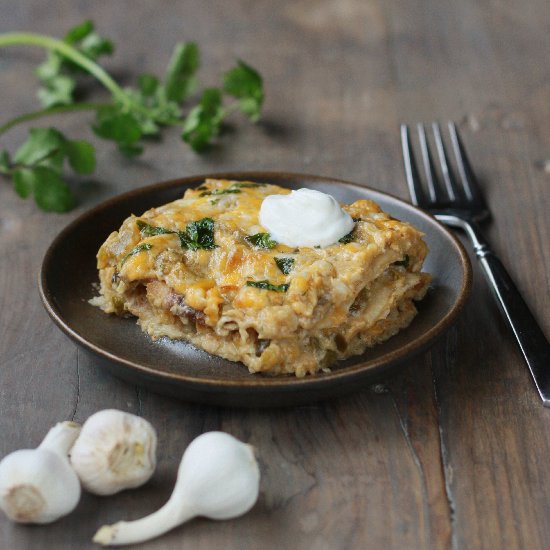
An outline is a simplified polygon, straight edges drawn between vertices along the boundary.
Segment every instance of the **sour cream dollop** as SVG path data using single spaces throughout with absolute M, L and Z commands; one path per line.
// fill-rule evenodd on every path
M 260 224 L 268 230 L 274 240 L 287 246 L 298 247 L 304 246 L 309 247 L 319 246 L 324 247 L 334 244 L 353 229 L 354 223 L 350 215 L 344 211 L 334 197 L 316 190 L 302 188 L 285 195 L 269 195 L 262 202 L 259 218 Z

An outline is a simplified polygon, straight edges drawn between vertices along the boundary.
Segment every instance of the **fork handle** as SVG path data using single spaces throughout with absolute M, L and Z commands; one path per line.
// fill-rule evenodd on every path
M 476 255 L 504 316 L 514 333 L 544 405 L 550 407 L 550 345 L 537 322 L 501 261 L 493 252 L 476 224 L 470 222 L 465 229 L 473 244 Z

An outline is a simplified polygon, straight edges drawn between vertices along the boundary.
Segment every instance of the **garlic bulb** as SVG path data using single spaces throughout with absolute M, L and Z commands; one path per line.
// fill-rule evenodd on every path
M 194 517 L 201 516 L 219 520 L 232 518 L 242 515 L 252 508 L 256 501 L 259 493 L 260 472 L 252 447 L 223 432 L 208 432 L 196 438 L 185 451 L 180 464 L 174 490 L 168 502 L 160 509 L 147 517 L 131 522 L 119 522 L 113 525 L 101 527 L 93 538 L 94 542 L 104 545 L 122 545 L 142 542 L 158 536 Z
M 77 476 L 71 467 L 67 455 L 80 431 L 80 425 L 73 422 L 61 422 L 52 428 L 38 448 L 18 450 L 6 456 L 0 463 L 0 507 L 11 520 L 22 523 L 49 523 L 71 512 L 79 502 L 81 491 L 80 483 Z
M 97 495 L 110 495 L 125 489 L 137 487 L 148 481 L 154 472 L 156 465 L 156 451 L 157 439 L 155 430 L 145 419 L 119 410 L 107 409 L 98 412 L 89 417 L 83 425 L 81 433 L 71 451 L 71 463 L 85 489 Z

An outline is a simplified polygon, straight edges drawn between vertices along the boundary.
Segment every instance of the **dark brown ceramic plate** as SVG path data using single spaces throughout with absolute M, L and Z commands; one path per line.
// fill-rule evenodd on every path
M 432 217 L 407 203 L 389 195 L 348 182 L 308 175 L 281 173 L 246 173 L 213 174 L 230 179 L 269 182 L 291 188 L 309 187 L 331 194 L 339 201 L 348 203 L 363 198 L 373 199 L 394 217 L 411 222 L 425 233 L 430 250 L 424 269 L 433 275 L 432 289 L 419 305 L 419 314 L 408 328 L 384 343 L 368 350 L 362 355 L 337 363 L 330 372 L 304 378 L 252 375 L 241 363 L 234 363 L 208 354 L 184 342 L 164 339 L 154 342 L 138 328 L 134 319 L 124 319 L 108 315 L 87 302 L 97 291 L 93 289 L 97 279 L 95 255 L 102 242 L 130 214 L 139 214 L 148 209 L 178 199 L 187 188 L 199 185 L 206 176 L 197 176 L 170 181 L 138 189 L 107 201 L 80 216 L 57 236 L 45 255 L 39 281 L 41 297 L 48 312 L 59 327 L 87 352 L 92 354 L 97 364 L 119 377 L 161 393 L 169 394 L 191 401 L 234 406 L 278 406 L 304 403 L 342 394 L 359 388 L 388 373 L 390 369 L 431 345 L 455 320 L 469 292 L 471 281 L 471 267 L 464 249 L 455 237 Z

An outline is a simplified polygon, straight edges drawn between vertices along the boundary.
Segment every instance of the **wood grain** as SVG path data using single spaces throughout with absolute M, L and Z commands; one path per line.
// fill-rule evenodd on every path
M 115 407 L 145 416 L 159 430 L 159 468 L 148 486 L 106 499 L 85 495 L 75 513 L 48 527 L 15 526 L 0 516 L 0 549 L 93 548 L 91 537 L 101 523 L 139 517 L 159 507 L 169 495 L 182 452 L 193 437 L 213 428 L 227 431 L 257 446 L 263 474 L 260 501 L 248 515 L 228 523 L 197 519 L 142 548 L 164 550 L 182 548 L 345 550 L 370 548 L 543 549 L 550 547 L 550 411 L 542 407 L 510 332 L 502 320 L 476 264 L 473 296 L 456 326 L 426 354 L 411 361 L 389 380 L 341 399 L 283 410 L 240 410 L 193 405 L 162 397 L 107 376 L 51 324 L 39 301 L 35 279 L 45 250 L 58 231 L 79 213 L 109 196 L 162 179 L 223 170 L 288 170 L 342 177 L 406 198 L 397 130 L 400 122 L 457 120 L 494 214 L 485 231 L 546 332 L 550 334 L 550 84 L 550 15 L 547 0 L 484 2 L 302 0 L 273 3 L 266 0 L 185 2 L 132 0 L 94 3 L 52 0 L 48 3 L 0 0 L 0 31 L 31 30 L 61 36 L 70 25 L 92 17 L 101 33 L 114 39 L 119 49 L 106 66 L 127 84 L 137 72 L 161 72 L 177 40 L 196 40 L 201 45 L 204 84 L 213 85 L 238 56 L 263 72 L 267 94 L 263 121 L 253 127 L 237 118 L 210 154 L 199 157 L 182 145 L 175 132 L 148 147 L 138 162 L 123 160 L 108 144 L 98 143 L 98 168 L 94 177 L 73 182 L 81 204 L 68 215 L 45 214 L 16 196 L 3 179 L 0 186 L 0 457 L 17 448 L 35 446 L 54 422 L 71 418 L 81 422 L 100 408 Z M 3 120 L 36 107 L 33 67 L 43 56 L 35 49 L 0 50 L 1 114 Z M 78 114 L 43 121 L 61 127 L 69 136 L 94 139 Z M 27 128 L 17 128 L 0 138 L 0 145 L 14 151 L 25 135 Z

